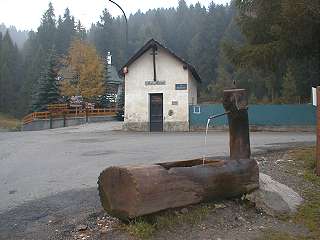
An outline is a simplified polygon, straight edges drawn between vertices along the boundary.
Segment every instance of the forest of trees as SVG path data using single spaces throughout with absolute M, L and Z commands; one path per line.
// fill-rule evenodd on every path
M 85 29 L 72 15 L 67 8 L 63 16 L 56 17 L 53 5 L 49 4 L 48 10 L 44 13 L 37 31 L 29 32 L 28 38 L 21 49 L 12 40 L 9 31 L 0 34 L 0 111 L 20 117 L 32 111 L 43 108 L 44 104 L 58 101 L 63 94 L 57 76 L 59 70 L 62 66 L 60 59 L 65 59 L 69 52 L 72 42 L 79 40 L 93 46 L 93 52 L 97 52 L 103 60 L 109 50 L 113 56 L 113 64 L 119 69 L 133 53 L 151 38 L 155 38 L 187 61 L 195 66 L 202 79 L 200 90 L 200 101 L 220 101 L 222 88 L 236 86 L 248 89 L 251 103 L 304 103 L 310 101 L 311 86 L 319 85 L 320 77 L 320 1 L 306 0 L 233 0 L 226 6 L 212 3 L 206 7 L 199 3 L 188 6 L 184 0 L 180 0 L 177 8 L 155 9 L 143 13 L 139 11 L 128 17 L 129 33 L 128 49 L 126 49 L 125 34 L 125 22 L 123 17 L 112 17 L 107 9 L 102 10 L 100 21 L 93 24 L 90 29 Z
M 4 35 L 8 29 L 11 38 L 14 43 L 17 44 L 18 48 L 21 49 L 22 49 L 23 46 L 25 41 L 26 41 L 28 37 L 28 32 L 30 31 L 24 30 L 17 30 L 16 27 L 12 26 L 8 27 L 7 27 L 4 23 L 0 24 L 0 32 Z

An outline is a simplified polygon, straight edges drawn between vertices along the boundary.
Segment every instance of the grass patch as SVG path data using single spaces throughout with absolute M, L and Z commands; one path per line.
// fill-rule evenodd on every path
M 307 200 L 300 208 L 298 212 L 295 217 L 295 221 L 304 224 L 317 239 L 320 239 L 320 189 L 318 189 L 318 192 L 310 193 L 307 194 Z
M 320 177 L 316 176 L 315 172 L 316 152 L 315 147 L 309 147 L 311 148 L 299 149 L 294 151 L 290 154 L 297 162 L 303 166 L 304 174 L 304 179 L 313 184 L 307 189 L 305 189 L 305 203 L 300 207 L 298 212 L 294 218 L 295 222 L 304 224 L 310 231 L 312 235 L 313 239 L 320 239 Z
M 136 219 L 124 227 L 128 232 L 131 235 L 136 237 L 140 239 L 147 239 L 151 237 L 156 230 L 156 228 L 155 224 L 149 222 L 144 219 Z
M 148 239 L 152 237 L 154 233 L 155 233 L 159 230 L 172 230 L 179 225 L 188 224 L 192 226 L 198 224 L 207 217 L 210 212 L 214 209 L 214 205 L 206 204 L 202 204 L 188 208 L 188 212 L 182 214 L 180 211 L 168 210 L 164 212 L 157 214 L 138 218 L 132 221 L 122 227 L 133 236 L 140 239 Z
M 310 183 L 308 187 L 305 189 L 304 194 L 305 201 L 298 211 L 291 219 L 296 223 L 301 224 L 308 228 L 310 232 L 310 236 L 306 237 L 300 236 L 294 236 L 290 233 L 276 232 L 271 229 L 264 232 L 262 236 L 257 239 L 262 240 L 316 240 L 320 240 L 320 177 L 316 176 L 315 172 L 315 168 L 316 156 L 315 147 L 311 147 L 307 148 L 302 148 L 291 151 L 289 153 L 290 158 L 294 160 L 296 168 L 297 168 L 295 173 L 303 171 L 303 177 L 305 181 Z
M 297 162 L 297 163 L 302 165 L 304 172 L 304 179 L 315 184 L 319 187 L 320 185 L 320 178 L 315 174 L 316 162 L 316 151 L 315 147 L 311 147 L 309 148 L 301 149 L 292 151 L 291 155 Z
M 301 236 L 297 236 L 297 237 L 291 235 L 287 233 L 277 232 L 275 232 L 271 230 L 271 231 L 264 232 L 264 234 L 260 237 L 257 239 L 262 240 L 306 240 L 309 239 Z
M 17 119 L 6 114 L 0 113 L 0 129 L 16 130 L 20 130 L 21 122 Z

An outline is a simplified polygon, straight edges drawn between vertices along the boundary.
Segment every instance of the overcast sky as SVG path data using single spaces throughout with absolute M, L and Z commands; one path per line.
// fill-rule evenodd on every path
M 36 30 L 40 23 L 40 20 L 43 13 L 48 7 L 49 0 L 0 0 L 0 23 L 3 23 L 7 26 L 13 25 L 22 30 L 28 30 L 32 29 Z M 121 14 L 120 10 L 116 8 L 113 4 L 105 0 L 51 0 L 55 9 L 56 16 L 63 14 L 65 8 L 69 7 L 71 14 L 78 20 L 79 18 L 86 28 L 89 28 L 91 24 L 98 21 L 103 9 L 106 8 L 110 11 L 112 15 L 116 16 Z M 128 15 L 135 12 L 140 9 L 144 12 L 149 9 L 163 7 L 176 7 L 179 0 L 114 0 L 120 4 Z M 199 1 L 203 5 L 208 6 L 211 1 L 220 4 L 225 4 L 229 2 L 229 0 L 186 0 L 187 4 L 194 4 Z

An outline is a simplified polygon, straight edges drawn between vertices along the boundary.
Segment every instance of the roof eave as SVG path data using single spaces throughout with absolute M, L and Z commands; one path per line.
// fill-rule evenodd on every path
M 180 57 L 178 56 L 172 51 L 171 50 L 152 38 L 129 59 L 127 63 L 120 68 L 119 75 L 124 76 L 123 70 L 125 67 L 129 67 L 132 63 L 142 55 L 150 48 L 151 48 L 153 44 L 157 44 L 160 48 L 161 47 L 170 53 L 171 55 L 184 64 L 186 64 L 188 68 L 191 72 L 194 78 L 200 83 L 201 83 L 201 79 L 195 68 L 190 64 Z

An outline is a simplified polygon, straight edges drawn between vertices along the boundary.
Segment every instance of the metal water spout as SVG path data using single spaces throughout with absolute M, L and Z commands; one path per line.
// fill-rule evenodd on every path
M 225 115 L 231 112 L 229 111 L 219 114 L 210 116 L 207 118 L 211 120 L 212 119 L 213 119 L 224 116 Z
M 207 148 L 207 138 L 209 126 L 211 120 L 216 118 L 221 117 L 229 113 L 228 111 L 226 112 L 225 112 L 221 114 L 213 115 L 208 117 L 207 121 L 205 134 L 204 147 L 205 148 L 204 152 L 206 152 Z M 202 162 L 203 166 L 205 164 L 206 156 L 206 154 L 204 153 Z

